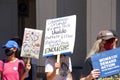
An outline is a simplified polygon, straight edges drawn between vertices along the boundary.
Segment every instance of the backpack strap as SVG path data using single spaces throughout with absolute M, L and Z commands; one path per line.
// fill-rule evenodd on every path
M 21 67 L 22 65 L 22 60 L 19 60 L 18 62 L 18 66 Z
M 3 59 L 2 62 L 2 69 L 3 69 L 1 73 L 1 78 L 0 76 L 1 80 L 2 80 L 3 73 L 4 67 L 5 59 Z
M 18 63 L 18 70 L 20 73 L 21 69 L 20 71 L 21 67 L 23 67 L 23 65 L 22 60 L 19 60 Z
M 4 60 L 3 58 L 2 63 L 3 61 L 2 65 L 2 69 L 4 69 L 5 58 Z

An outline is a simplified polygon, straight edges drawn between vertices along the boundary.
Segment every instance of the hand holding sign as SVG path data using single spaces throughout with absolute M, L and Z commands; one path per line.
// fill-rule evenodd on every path
M 100 71 L 100 76 L 98 77 L 102 77 L 100 78 L 110 76 L 116 74 L 118 74 L 120 71 L 120 48 L 116 48 L 116 49 L 109 50 L 107 51 L 101 52 L 92 56 L 91 58 L 93 67 L 95 69 L 99 69 Z
M 69 16 L 58 18 L 50 19 L 46 20 L 46 28 L 45 33 L 44 46 L 43 57 L 48 57 L 48 59 L 46 61 L 50 59 L 50 56 L 55 56 L 56 54 L 57 58 L 57 62 L 52 62 L 53 61 L 46 63 L 46 66 L 44 66 L 48 68 L 45 68 L 45 71 L 50 72 L 50 73 L 55 71 L 56 69 L 56 75 L 64 74 L 62 75 L 66 76 L 69 75 L 72 70 L 71 69 L 71 61 L 68 57 L 62 56 L 67 59 L 63 59 L 62 61 L 62 57 L 60 61 L 60 55 L 70 54 L 73 53 L 75 39 L 76 27 L 76 15 L 71 15 L 73 16 Z M 49 65 L 52 65 L 52 67 L 49 67 Z M 52 64 L 56 63 L 55 64 L 55 65 Z M 60 67 L 60 72 L 59 70 Z M 49 79 L 52 80 L 54 79 Z M 55 60 L 56 61 L 56 57 Z M 57 79 L 59 79 L 58 77 Z M 67 63 L 69 64 L 66 64 Z
M 100 74 L 100 73 L 99 69 L 96 69 L 92 70 L 89 77 L 93 79 L 90 80 L 98 78 Z

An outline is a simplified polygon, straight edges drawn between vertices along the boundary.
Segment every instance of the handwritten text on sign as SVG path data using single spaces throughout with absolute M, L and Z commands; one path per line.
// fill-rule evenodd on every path
M 76 16 L 74 15 L 70 16 L 64 17 L 59 18 L 51 19 L 48 19 L 46 22 L 46 27 L 45 38 L 44 47 L 44 51 L 43 56 L 55 55 L 63 53 L 64 55 L 64 52 L 73 52 L 73 49 L 75 37 L 76 21 Z
M 39 58 L 40 48 L 41 44 L 42 32 L 44 31 L 40 30 L 34 29 L 25 28 L 24 36 L 23 41 L 21 55 L 23 57 L 28 57 Z

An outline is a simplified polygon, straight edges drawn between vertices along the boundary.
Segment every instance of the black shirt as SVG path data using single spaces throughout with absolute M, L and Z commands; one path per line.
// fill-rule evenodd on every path
M 85 62 L 83 66 L 82 75 L 81 73 L 82 77 L 84 77 L 88 76 L 93 69 L 92 65 L 91 58 L 88 58 Z

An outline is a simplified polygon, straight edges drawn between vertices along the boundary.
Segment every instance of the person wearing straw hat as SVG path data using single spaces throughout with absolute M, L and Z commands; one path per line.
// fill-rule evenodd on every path
M 98 78 L 100 74 L 100 73 L 99 69 L 93 69 L 91 60 L 91 56 L 94 54 L 105 51 L 110 50 L 111 50 L 117 47 L 119 38 L 117 34 L 116 34 L 114 30 L 102 30 L 98 33 L 97 38 L 97 39 L 94 44 L 92 48 L 88 54 L 86 58 L 85 64 L 84 64 L 81 76 L 80 75 L 80 80 L 116 80 L 120 79 L 120 75 L 119 74 L 103 78 Z
M 1 60 L 0 61 L 0 70 L 1 80 L 24 80 L 31 68 L 31 65 L 30 64 L 26 64 L 26 68 L 23 60 L 19 60 L 16 56 L 18 49 L 19 51 L 19 46 L 17 42 L 13 40 L 8 40 L 5 45 L 2 46 L 3 50 L 4 48 L 5 54 L 7 57 L 7 59 Z

